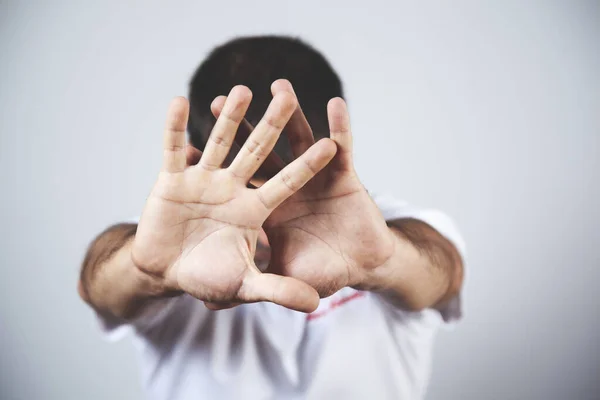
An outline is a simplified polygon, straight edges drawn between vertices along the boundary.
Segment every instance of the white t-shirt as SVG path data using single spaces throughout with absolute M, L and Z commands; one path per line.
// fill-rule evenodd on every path
M 271 303 L 244 304 L 229 310 L 210 311 L 198 300 L 188 295 L 158 301 L 149 307 L 134 321 L 125 325 L 118 321 L 100 320 L 107 339 L 116 340 L 131 333 L 138 352 L 143 385 L 149 399 L 191 400 L 196 399 L 416 399 L 423 399 L 429 376 L 434 337 L 438 327 L 445 322 L 460 319 L 460 298 L 455 298 L 443 312 L 430 309 L 419 312 L 407 312 L 396 308 L 375 293 L 345 288 L 323 300 L 312 315 L 292 311 Z M 373 197 L 386 220 L 409 217 L 424 221 L 454 243 L 464 260 L 465 246 L 455 226 L 448 217 L 437 211 L 418 209 L 387 197 Z

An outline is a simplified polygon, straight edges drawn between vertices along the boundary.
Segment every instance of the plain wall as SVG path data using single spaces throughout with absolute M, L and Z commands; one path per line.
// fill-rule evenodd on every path
M 161 162 L 161 137 L 166 107 L 172 97 L 186 94 L 189 76 L 211 47 L 239 34 L 284 33 L 302 36 L 326 54 L 345 82 L 355 136 L 357 169 L 368 190 L 386 192 L 419 205 L 441 208 L 455 218 L 467 239 L 469 253 L 466 285 L 464 289 L 465 319 L 451 332 L 439 333 L 429 399 L 597 399 L 600 394 L 600 313 L 597 289 L 600 278 L 600 190 L 600 3 L 591 1 L 384 2 L 372 1 L 301 2 L 273 1 L 184 2 L 0 1 L 0 272 L 0 399 L 140 399 L 135 350 L 128 341 L 113 345 L 101 341 L 89 311 L 75 292 L 79 265 L 90 239 L 109 224 L 139 214 Z

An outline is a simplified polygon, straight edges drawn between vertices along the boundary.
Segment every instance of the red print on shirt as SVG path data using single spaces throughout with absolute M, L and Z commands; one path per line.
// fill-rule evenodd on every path
M 355 293 L 339 299 L 331 301 L 328 308 L 307 315 L 307 320 L 313 320 L 321 317 L 328 313 L 334 309 L 347 303 L 353 300 L 365 296 L 364 292 L 355 292 Z

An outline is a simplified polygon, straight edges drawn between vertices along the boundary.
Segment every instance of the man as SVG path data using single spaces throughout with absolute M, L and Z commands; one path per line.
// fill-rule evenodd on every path
M 234 40 L 215 49 L 198 69 L 190 84 L 190 106 L 182 97 L 172 101 L 167 115 L 162 169 L 138 222 L 114 225 L 94 239 L 83 262 L 79 287 L 80 296 L 96 310 L 106 332 L 114 338 L 132 330 L 140 352 L 144 384 L 150 399 L 233 399 L 374 398 L 422 399 L 428 378 L 433 336 L 441 322 L 459 318 L 459 291 L 462 284 L 462 241 L 451 221 L 440 212 L 421 210 L 391 199 L 369 195 L 354 172 L 349 119 L 339 79 L 322 55 L 299 40 L 281 37 L 255 37 Z M 186 125 L 190 135 L 190 145 L 185 144 Z

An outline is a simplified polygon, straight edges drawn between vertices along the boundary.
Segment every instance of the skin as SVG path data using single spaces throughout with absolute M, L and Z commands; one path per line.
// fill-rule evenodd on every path
M 279 80 L 272 84 L 273 99 L 263 118 L 254 129 L 243 118 L 251 99 L 251 91 L 238 85 L 228 95 L 216 98 L 211 107 L 217 121 L 204 152 L 185 144 L 185 131 L 189 111 L 186 99 L 178 98 L 171 103 L 165 128 L 163 167 L 148 199 L 135 234 L 124 237 L 118 234 L 125 226 L 110 228 L 90 248 L 89 253 L 102 255 L 112 248 L 110 256 L 86 257 L 79 287 L 81 297 L 100 312 L 122 318 L 132 318 L 152 299 L 185 292 L 205 302 L 208 308 L 216 310 L 257 301 L 269 301 L 297 311 L 310 312 L 315 310 L 321 297 L 326 297 L 346 286 L 383 292 L 388 300 L 404 309 L 415 310 L 442 305 L 459 291 L 462 281 L 462 263 L 454 246 L 426 224 L 413 220 L 386 221 L 358 178 L 352 161 L 352 137 L 346 103 L 338 97 L 327 104 L 331 136 L 316 143 L 289 81 Z M 271 151 L 284 126 L 295 157 L 294 161 L 282 169 L 283 164 Z M 231 146 L 246 139 L 234 160 L 228 166 L 223 166 Z M 260 179 L 259 168 L 263 171 L 279 171 L 269 179 Z M 259 262 L 269 262 L 265 273 L 256 266 Z

